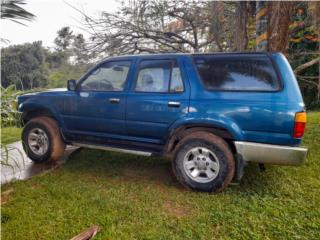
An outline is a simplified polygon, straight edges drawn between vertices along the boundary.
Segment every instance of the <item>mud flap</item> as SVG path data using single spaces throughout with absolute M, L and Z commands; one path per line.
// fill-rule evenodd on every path
M 241 179 L 244 173 L 244 168 L 246 165 L 246 160 L 245 162 L 240 154 L 236 154 L 235 159 L 235 174 L 232 182 L 236 183 L 240 182 Z

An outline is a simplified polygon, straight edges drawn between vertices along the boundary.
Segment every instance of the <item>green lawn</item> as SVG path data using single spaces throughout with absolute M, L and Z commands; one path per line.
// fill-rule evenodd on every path
M 11 143 L 17 141 L 21 139 L 21 128 L 13 127 L 8 127 L 6 128 L 2 128 L 1 131 L 1 142 L 2 144 L 6 144 Z
M 17 182 L 3 186 L 2 191 L 13 188 L 14 192 L 8 203 L 2 206 L 2 224 L 1 239 L 68 239 L 93 224 L 97 224 L 103 228 L 94 239 L 309 239 L 319 239 L 320 232 L 320 113 L 309 113 L 307 131 L 303 144 L 308 146 L 310 151 L 305 165 L 297 167 L 266 166 L 266 173 L 259 172 L 257 165 L 249 165 L 240 184 L 228 187 L 224 192 L 214 195 L 192 192 L 186 190 L 179 185 L 171 173 L 169 160 L 151 158 L 92 150 L 82 150 L 75 152 L 63 167 L 43 176 L 35 177 L 29 180 Z

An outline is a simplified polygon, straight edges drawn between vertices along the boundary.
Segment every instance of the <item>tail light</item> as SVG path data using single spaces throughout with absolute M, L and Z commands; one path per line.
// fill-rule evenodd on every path
M 306 112 L 298 112 L 297 114 L 296 112 L 295 119 L 293 135 L 294 138 L 301 138 L 304 134 L 306 123 L 307 118 L 306 116 Z

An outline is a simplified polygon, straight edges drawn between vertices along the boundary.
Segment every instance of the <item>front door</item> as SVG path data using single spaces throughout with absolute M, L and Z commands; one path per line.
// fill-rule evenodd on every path
M 99 65 L 90 72 L 82 79 L 79 82 L 77 86 L 77 91 L 70 93 L 71 97 L 67 98 L 65 105 L 65 112 L 63 116 L 68 132 L 77 134 L 97 136 L 104 136 L 108 135 L 117 138 L 117 135 L 121 135 L 125 134 L 125 124 L 126 90 L 126 84 L 130 69 L 131 61 L 109 61 Z
M 143 141 L 154 143 L 162 144 L 169 127 L 174 121 L 187 114 L 189 102 L 189 86 L 182 72 L 182 70 L 177 60 L 173 58 L 155 59 L 146 58 L 139 60 L 136 65 L 136 71 L 135 78 L 128 94 L 127 101 L 127 134 Z

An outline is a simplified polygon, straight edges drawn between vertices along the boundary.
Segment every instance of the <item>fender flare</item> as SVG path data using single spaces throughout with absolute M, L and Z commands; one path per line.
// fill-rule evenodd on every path
M 31 101 L 27 101 L 22 103 L 18 106 L 18 111 L 22 113 L 22 122 L 26 118 L 28 114 L 30 114 L 34 113 L 35 116 L 40 115 L 44 115 L 49 116 L 53 118 L 58 122 L 59 126 L 63 128 L 64 130 L 64 122 L 63 120 L 56 109 L 50 105 L 36 102 Z M 36 113 L 38 112 L 39 114 Z
M 238 125 L 229 119 L 224 119 L 224 121 L 207 118 L 187 118 L 185 119 L 180 119 L 172 124 L 169 129 L 166 138 L 167 139 L 164 150 L 165 153 L 169 153 L 173 151 L 178 141 L 179 141 L 185 136 L 192 132 L 197 131 L 209 131 L 216 135 L 228 140 L 232 141 L 236 140 L 240 141 L 243 140 L 243 135 L 241 130 Z

